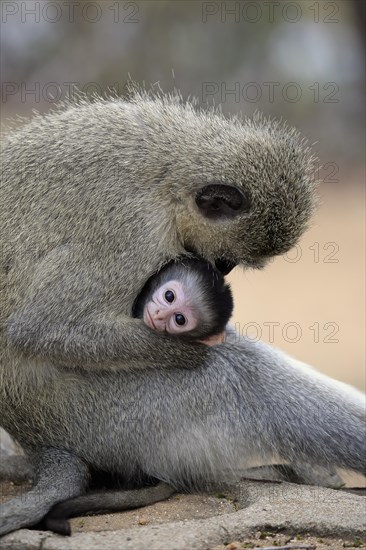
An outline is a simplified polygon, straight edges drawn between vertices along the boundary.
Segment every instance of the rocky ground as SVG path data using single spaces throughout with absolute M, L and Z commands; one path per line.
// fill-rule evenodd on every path
M 46 532 L 23 530 L 8 535 L 1 540 L 1 548 L 5 550 L 111 550 L 147 549 L 152 550 L 184 550 L 188 549 L 233 550 L 248 548 L 276 549 L 291 548 L 300 550 L 358 548 L 366 547 L 365 539 L 366 501 L 364 496 L 343 491 L 283 482 L 261 482 L 245 480 L 221 493 L 206 495 L 175 495 L 166 501 L 141 509 L 118 513 L 72 519 L 72 537 L 63 537 Z M 27 488 L 3 483 L 2 496 L 5 500 Z

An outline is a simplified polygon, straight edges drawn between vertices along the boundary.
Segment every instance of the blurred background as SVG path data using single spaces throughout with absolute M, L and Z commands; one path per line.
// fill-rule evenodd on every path
M 5 134 L 9 118 L 19 115 L 29 117 L 33 110 L 47 112 L 57 102 L 79 89 L 87 93 L 105 93 L 110 89 L 124 97 L 128 78 L 148 87 L 159 86 L 165 91 L 180 89 L 184 97 L 195 96 L 202 105 L 220 105 L 224 113 L 242 112 L 250 116 L 255 110 L 286 119 L 307 137 L 320 158 L 317 173 L 322 182 L 320 187 L 321 203 L 312 227 L 297 247 L 260 272 L 243 272 L 237 269 L 230 275 L 236 304 L 234 322 L 242 334 L 267 341 L 328 374 L 362 388 L 365 382 L 365 254 L 364 179 L 365 175 L 364 90 L 365 3 L 356 1 L 211 1 L 97 1 L 3 1 L 1 5 L 1 101 L 3 130 Z

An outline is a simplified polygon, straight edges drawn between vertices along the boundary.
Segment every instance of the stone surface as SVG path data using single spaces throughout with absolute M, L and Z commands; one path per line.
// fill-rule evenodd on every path
M 232 549 L 245 547 L 242 543 L 263 547 L 255 535 L 259 531 L 285 534 L 288 542 L 292 536 L 314 535 L 331 540 L 329 547 L 360 547 L 365 532 L 366 510 L 366 498 L 354 494 L 313 486 L 305 486 L 288 483 L 258 482 L 245 480 L 223 495 L 175 495 L 165 502 L 141 509 L 117 514 L 84 518 L 75 518 L 72 522 L 73 533 L 71 537 L 65 538 L 46 532 L 23 530 L 8 535 L 1 540 L 1 548 L 5 550 L 95 550 L 162 549 L 176 550 L 215 549 L 230 545 Z

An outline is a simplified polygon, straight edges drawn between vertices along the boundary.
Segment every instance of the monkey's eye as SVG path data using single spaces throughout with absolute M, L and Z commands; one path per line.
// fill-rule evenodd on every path
M 174 292 L 170 290 L 167 290 L 164 295 L 166 300 L 168 303 L 172 303 L 174 301 L 175 297 Z
M 180 326 L 184 326 L 186 323 L 186 319 L 183 314 L 179 313 L 177 314 L 175 314 L 175 320 L 176 324 Z

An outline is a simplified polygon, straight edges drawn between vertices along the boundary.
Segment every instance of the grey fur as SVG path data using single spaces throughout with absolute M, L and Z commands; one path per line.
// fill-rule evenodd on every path
M 213 263 L 220 258 L 245 266 L 262 266 L 270 257 L 288 250 L 305 230 L 315 201 L 311 154 L 294 130 L 260 118 L 253 122 L 225 119 L 215 112 L 203 113 L 172 98 L 136 97 L 131 103 L 115 100 L 84 101 L 48 116 L 38 117 L 8 137 L 3 147 L 3 189 L 0 234 L 3 249 L 0 286 L 1 341 L 0 416 L 4 427 L 21 444 L 35 464 L 39 463 L 39 478 L 28 501 L 13 501 L 1 507 L 2 533 L 36 523 L 56 502 L 84 493 L 88 479 L 87 466 L 119 474 L 128 481 L 146 474 L 180 488 L 203 486 L 224 476 L 238 477 L 238 464 L 257 456 L 269 457 L 276 452 L 286 460 L 338 465 L 360 471 L 365 471 L 363 399 L 357 391 L 307 370 L 262 343 L 228 341 L 220 346 L 210 347 L 161 336 L 129 316 L 135 298 L 146 280 L 167 260 L 192 250 Z M 214 180 L 238 186 L 250 197 L 251 209 L 232 218 L 207 220 L 198 209 L 194 198 L 201 187 Z M 62 468 L 45 467 L 50 458 L 62 461 Z M 38 508 L 32 494 L 46 495 Z M 45 489 L 47 479 L 55 491 Z

